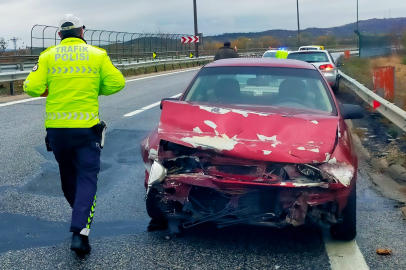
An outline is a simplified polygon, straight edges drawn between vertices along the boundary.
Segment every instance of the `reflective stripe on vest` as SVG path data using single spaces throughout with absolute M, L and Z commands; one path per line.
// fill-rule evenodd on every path
M 98 115 L 94 113 L 82 112 L 53 112 L 51 113 L 47 113 L 46 118 L 46 120 L 82 120 L 86 121 L 99 119 L 99 117 Z

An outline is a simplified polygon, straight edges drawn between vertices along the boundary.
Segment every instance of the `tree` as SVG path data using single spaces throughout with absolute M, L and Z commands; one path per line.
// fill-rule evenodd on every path
M 406 49 L 406 30 L 401 37 L 401 41 L 400 39 L 401 43 L 402 47 L 403 45 L 403 49 Z
M 2 37 L 0 37 L 0 55 L 2 55 L 4 51 L 5 51 L 8 46 L 8 41 L 4 41 L 6 40 Z
M 273 37 L 271 36 L 264 36 L 259 38 L 260 43 L 262 43 L 262 46 L 259 47 L 270 47 L 275 48 L 281 46 L 281 42 Z

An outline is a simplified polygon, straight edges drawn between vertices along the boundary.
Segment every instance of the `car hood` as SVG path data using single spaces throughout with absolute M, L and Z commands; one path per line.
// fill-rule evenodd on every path
M 227 155 L 241 158 L 274 162 L 305 163 L 322 163 L 327 161 L 334 149 L 337 135 L 338 117 L 332 116 L 309 114 L 284 114 L 266 113 L 222 107 L 215 107 L 181 101 L 164 101 L 158 131 L 158 135 L 160 139 L 168 141 L 189 147 L 210 150 Z M 284 107 L 285 111 L 290 110 Z

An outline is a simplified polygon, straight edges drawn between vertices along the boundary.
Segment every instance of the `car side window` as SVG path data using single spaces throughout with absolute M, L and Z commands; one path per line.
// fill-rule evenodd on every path
M 336 64 L 335 60 L 329 51 L 329 54 L 331 58 L 331 62 L 335 64 Z

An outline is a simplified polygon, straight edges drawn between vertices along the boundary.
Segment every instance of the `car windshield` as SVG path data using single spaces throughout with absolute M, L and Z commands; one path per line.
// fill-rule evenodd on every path
M 329 91 L 326 86 L 321 75 L 315 70 L 287 68 L 267 67 L 213 67 L 211 68 L 203 68 L 199 73 L 188 90 L 184 99 L 185 101 L 228 104 L 240 106 L 257 107 L 282 107 L 327 112 L 332 113 L 334 106 Z
M 263 57 L 268 58 L 268 57 L 272 58 L 276 58 L 276 52 L 266 52 L 263 56 Z
M 326 53 L 324 52 L 310 51 L 312 52 L 307 51 L 305 52 L 301 52 L 293 53 L 289 54 L 287 58 L 290 59 L 292 59 L 304 61 L 309 63 L 322 62 L 330 62 Z

